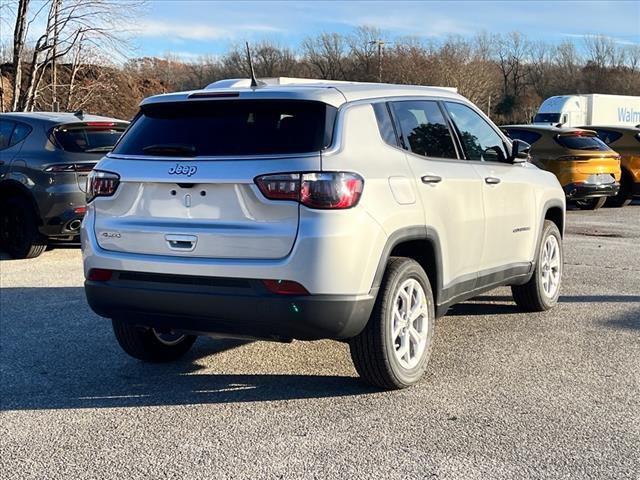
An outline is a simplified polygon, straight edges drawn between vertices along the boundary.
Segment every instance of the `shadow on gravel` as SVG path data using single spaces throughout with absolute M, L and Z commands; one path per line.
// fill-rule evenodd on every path
M 0 299 L 0 410 L 100 408 L 246 402 L 331 397 L 366 394 L 376 391 L 353 377 L 294 374 L 230 374 L 201 372 L 205 369 L 196 362 L 202 358 L 227 352 L 224 364 L 229 365 L 229 353 L 249 342 L 200 337 L 189 353 L 178 362 L 162 364 L 147 364 L 131 358 L 121 351 L 114 338 L 109 321 L 98 317 L 87 306 L 82 287 L 59 288 L 2 288 Z M 238 351 L 236 363 L 241 366 L 244 353 Z
M 478 297 L 470 301 L 454 305 L 447 312 L 447 316 L 499 315 L 502 314 L 517 314 L 522 312 L 514 303 L 508 304 L 493 303 L 483 302 L 484 297 Z M 504 297 L 487 297 L 486 300 L 497 301 Z
M 640 302 L 640 295 L 561 295 L 559 299 L 559 303 L 627 303 Z M 512 296 L 479 296 L 473 298 L 470 302 L 513 302 Z M 486 305 L 495 305 L 490 303 Z
M 602 323 L 605 326 L 610 328 L 628 330 L 636 330 L 640 331 L 640 308 L 637 308 L 629 312 L 624 313 L 615 317 L 611 319 L 604 320 Z

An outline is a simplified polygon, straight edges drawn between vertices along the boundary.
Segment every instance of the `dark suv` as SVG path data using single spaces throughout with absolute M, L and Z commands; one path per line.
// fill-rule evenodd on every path
M 34 112 L 30 113 L 0 113 L 0 247 L 14 258 L 32 258 L 42 254 L 50 240 L 74 241 L 78 239 L 81 222 L 86 210 L 85 199 L 85 189 L 86 177 L 93 167 L 113 146 L 127 127 L 128 122 L 111 118 L 75 113 Z

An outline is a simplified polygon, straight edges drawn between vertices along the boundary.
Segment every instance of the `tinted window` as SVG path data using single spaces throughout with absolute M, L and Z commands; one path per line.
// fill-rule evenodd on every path
M 7 148 L 10 144 L 10 140 L 15 124 L 15 123 L 10 121 L 2 120 L 0 123 L 0 149 Z
M 471 160 L 498 161 L 506 161 L 507 155 L 502 137 L 477 113 L 466 105 L 450 102 L 446 102 L 446 107 L 459 132 L 461 142 L 467 158 Z
M 330 144 L 336 112 L 335 108 L 320 102 L 309 101 L 257 100 L 215 100 L 144 105 L 140 114 L 114 150 L 118 154 L 142 155 L 207 156 L 288 154 L 320 151 Z
M 577 150 L 607 151 L 611 149 L 601 140 L 597 136 L 593 136 L 580 134 L 576 134 L 572 135 L 560 135 L 556 136 L 556 141 L 565 148 Z
M 605 144 L 609 145 L 617 140 L 622 137 L 622 133 L 617 132 L 609 130 L 602 129 L 598 129 L 594 131 L 596 131 L 597 135 Z M 588 129 L 595 130 L 590 128 Z
M 415 154 L 429 157 L 444 158 L 457 158 L 452 136 L 447 124 L 436 101 L 403 101 L 393 103 L 394 114 L 403 136 L 405 147 Z
M 534 119 L 534 123 L 558 123 L 560 120 L 560 113 L 539 113 L 535 115 Z
M 398 143 L 390 115 L 386 103 L 375 103 L 373 106 L 379 129 L 382 139 L 388 144 L 397 147 Z
M 109 125 L 103 126 L 81 124 L 79 125 L 62 125 L 53 130 L 53 135 L 58 145 L 65 151 L 79 153 L 105 153 L 111 150 L 125 130 L 125 126 L 113 126 Z
M 541 138 L 541 134 L 539 133 L 521 129 L 506 129 L 508 136 L 512 139 L 516 139 L 521 140 L 531 145 Z
M 32 130 L 31 126 L 21 123 L 17 122 L 13 131 L 10 141 L 10 145 L 12 146 L 20 142 L 26 138 Z

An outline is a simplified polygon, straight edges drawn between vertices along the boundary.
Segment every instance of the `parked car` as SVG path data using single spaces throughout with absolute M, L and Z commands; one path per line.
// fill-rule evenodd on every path
M 84 114 L 35 112 L 31 113 L 0 113 L 0 247 L 15 258 L 33 258 L 41 254 L 51 240 L 78 241 L 81 221 L 86 210 L 85 186 L 87 175 L 104 154 L 111 149 L 127 126 L 128 122 L 112 118 Z
M 608 197 L 616 196 L 620 188 L 619 182 L 621 177 L 620 155 L 599 139 L 595 131 L 546 125 L 507 125 L 501 127 L 511 138 L 525 141 L 531 145 L 530 154 L 535 164 L 552 172 L 556 175 L 565 192 L 567 200 L 574 201 L 577 206 L 582 209 L 594 210 L 602 207 Z
M 622 173 L 619 193 L 614 197 L 610 197 L 607 201 L 607 205 L 618 207 L 628 205 L 631 201 L 633 196 L 640 196 L 640 124 L 634 127 L 618 126 L 596 126 L 584 127 L 595 131 L 601 140 L 621 155 L 621 167 Z
M 511 142 L 478 108 L 461 96 L 442 88 L 350 83 L 295 84 L 290 78 L 288 84 L 249 87 L 248 81 L 228 82 L 198 91 L 154 96 L 143 101 L 138 115 L 113 151 L 91 171 L 88 190 L 89 206 L 82 230 L 86 296 L 93 311 L 111 320 L 117 340 L 129 356 L 148 361 L 172 361 L 188 351 L 198 335 L 239 336 L 283 341 L 332 339 L 348 341 L 356 369 L 367 382 L 386 389 L 407 387 L 422 378 L 432 349 L 435 319 L 452 305 L 500 285 L 511 285 L 515 302 L 525 311 L 544 311 L 556 305 L 562 279 L 565 196 L 555 176 L 526 162 L 528 145 L 518 140 Z

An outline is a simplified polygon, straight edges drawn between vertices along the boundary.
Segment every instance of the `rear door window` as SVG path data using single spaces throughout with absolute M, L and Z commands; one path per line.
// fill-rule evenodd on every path
M 510 129 L 506 129 L 508 136 L 512 139 L 516 139 L 521 140 L 531 145 L 532 145 L 541 138 L 541 134 L 539 133 L 526 130 L 522 129 L 514 129 L 508 128 Z
M 451 102 L 445 103 L 448 112 L 457 128 L 464 151 L 469 160 L 483 161 L 504 162 L 508 157 L 502 137 L 489 124 L 486 120 L 468 106 L 459 103 Z
M 568 149 L 575 150 L 600 151 L 607 151 L 611 149 L 601 140 L 596 136 L 591 134 L 587 135 L 579 133 L 568 135 L 556 135 L 556 142 Z
M 373 106 L 379 130 L 381 136 L 384 141 L 391 146 L 398 147 L 398 142 L 391 117 L 386 103 L 375 103 Z
M 17 122 L 11 136 L 10 142 L 10 146 L 15 145 L 25 139 L 29 134 L 32 130 L 32 127 L 28 125 L 23 123 Z
M 622 137 L 622 133 L 610 130 L 602 129 L 592 129 L 596 131 L 597 135 L 605 144 L 609 145 L 613 143 Z
M 68 152 L 79 153 L 106 153 L 112 150 L 112 149 L 126 128 L 126 124 L 116 125 L 112 123 L 92 122 L 94 123 L 61 125 L 53 129 L 52 134 L 57 145 L 64 150 Z
M 15 126 L 14 122 L 6 120 L 0 120 L 0 149 L 4 149 L 10 146 L 10 142 L 11 136 Z
M 137 155 L 184 156 L 239 156 L 292 154 L 318 152 L 330 145 L 337 109 L 321 102 L 297 100 L 216 100 L 150 104 L 142 107 L 140 114 L 114 150 L 114 154 Z
M 394 116 L 402 136 L 405 148 L 418 155 L 428 157 L 458 159 L 454 144 L 453 137 L 437 101 L 399 101 L 392 103 Z

